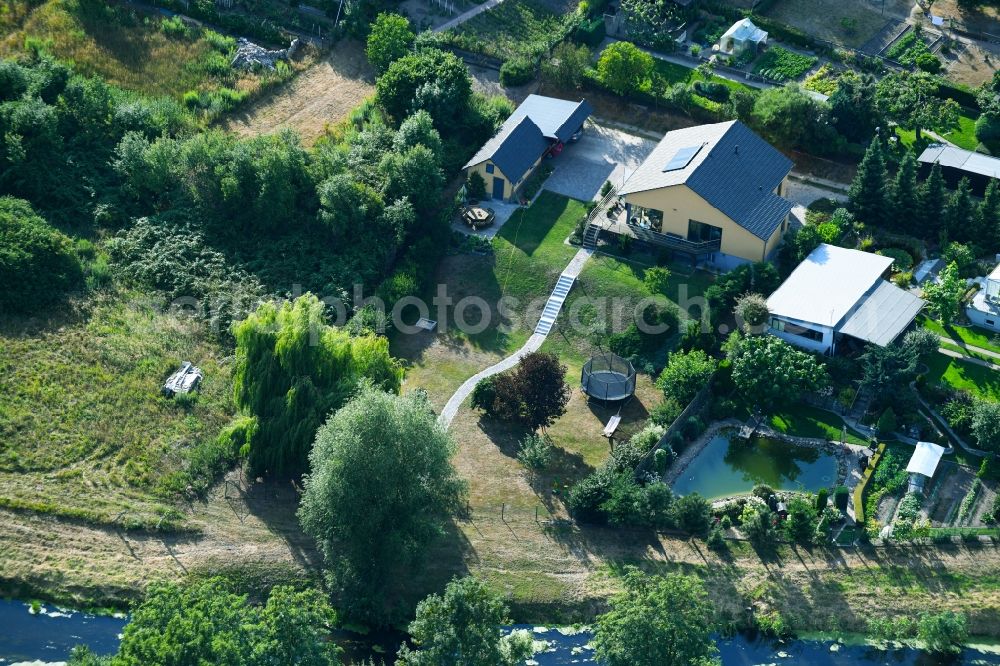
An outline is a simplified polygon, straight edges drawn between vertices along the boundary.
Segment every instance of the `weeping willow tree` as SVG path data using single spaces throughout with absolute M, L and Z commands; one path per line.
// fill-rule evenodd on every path
M 295 474 L 306 470 L 308 454 L 317 430 L 330 413 L 344 404 L 361 381 L 366 379 L 382 390 L 398 393 L 403 372 L 396 360 L 389 355 L 387 339 L 373 335 L 353 337 L 344 330 L 326 324 L 323 303 L 310 293 L 279 306 L 268 302 L 233 328 L 238 350 L 235 380 L 235 398 L 238 406 L 258 420 L 246 454 L 253 474 Z

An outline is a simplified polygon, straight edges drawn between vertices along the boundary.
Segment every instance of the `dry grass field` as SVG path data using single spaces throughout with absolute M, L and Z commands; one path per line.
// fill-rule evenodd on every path
M 362 43 L 350 40 L 343 40 L 337 44 L 327 56 L 298 74 L 292 81 L 275 89 L 251 105 L 228 116 L 224 123 L 225 129 L 244 135 L 272 133 L 283 128 L 291 128 L 301 136 L 305 144 L 310 145 L 326 131 L 327 127 L 336 125 L 366 98 L 374 94 L 374 76 L 367 62 Z

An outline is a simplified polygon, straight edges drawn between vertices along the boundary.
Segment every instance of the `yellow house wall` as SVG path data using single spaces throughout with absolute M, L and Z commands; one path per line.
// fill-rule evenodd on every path
M 678 185 L 670 187 L 625 195 L 625 201 L 634 205 L 663 211 L 663 232 L 676 234 L 687 239 L 689 219 L 719 227 L 723 230 L 720 251 L 726 254 L 752 261 L 761 261 L 778 245 L 783 233 L 783 225 L 778 227 L 766 243 L 762 240 L 737 224 L 685 185 Z
M 493 177 L 498 176 L 503 178 L 505 183 L 504 190 L 504 201 L 511 200 L 515 195 L 520 186 L 530 177 L 541 161 L 541 155 L 519 181 L 512 183 L 510 179 L 501 170 L 501 169 L 490 160 L 485 161 L 477 165 L 470 167 L 466 170 L 467 177 L 474 171 L 479 173 L 483 178 L 486 184 L 487 199 L 493 198 Z M 494 174 L 487 173 L 486 168 L 486 164 L 493 164 L 494 168 Z

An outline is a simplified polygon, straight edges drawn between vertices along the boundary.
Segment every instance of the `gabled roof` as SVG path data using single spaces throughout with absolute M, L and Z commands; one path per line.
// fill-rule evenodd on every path
M 463 168 L 469 168 L 491 159 L 510 180 L 516 183 L 548 148 L 551 142 L 566 142 L 592 113 L 592 107 L 585 100 L 575 102 L 531 94 L 504 123 L 494 137 L 489 140 Z
M 518 182 L 550 145 L 539 128 L 529 117 L 522 117 L 515 122 L 508 119 L 495 136 L 490 139 L 463 168 L 467 168 L 491 160 L 513 184 Z
M 621 195 L 660 189 L 685 184 L 709 203 L 751 233 L 762 239 L 768 239 L 792 209 L 792 203 L 773 193 L 791 169 L 793 162 L 737 120 L 671 131 L 665 136 L 623 186 Z M 665 170 L 680 151 L 699 148 L 684 168 Z
M 539 127 L 546 138 L 556 141 L 566 142 L 591 114 L 593 110 L 586 100 L 575 102 L 535 94 L 531 94 L 524 100 L 510 117 L 510 121 L 518 120 L 523 117 L 529 117 Z
M 955 168 L 966 172 L 993 178 L 1000 178 L 1000 159 L 951 146 L 940 144 L 931 144 L 921 154 L 918 159 L 919 162 L 929 164 L 938 163 L 943 167 Z
M 748 18 L 744 18 L 731 26 L 722 37 L 730 37 L 738 41 L 749 41 L 757 43 L 767 40 L 768 33 L 759 28 Z
M 822 243 L 803 261 L 768 299 L 768 309 L 772 315 L 828 327 L 835 327 L 862 299 L 877 282 L 892 263 L 892 258 L 861 251 L 848 249 Z

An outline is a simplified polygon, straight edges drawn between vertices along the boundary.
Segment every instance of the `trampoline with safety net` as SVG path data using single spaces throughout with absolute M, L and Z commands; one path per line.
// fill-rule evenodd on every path
M 611 353 L 593 356 L 584 366 L 581 375 L 581 389 L 590 398 L 607 402 L 622 401 L 631 398 L 635 392 L 636 382 L 636 372 L 633 366 L 629 361 Z

